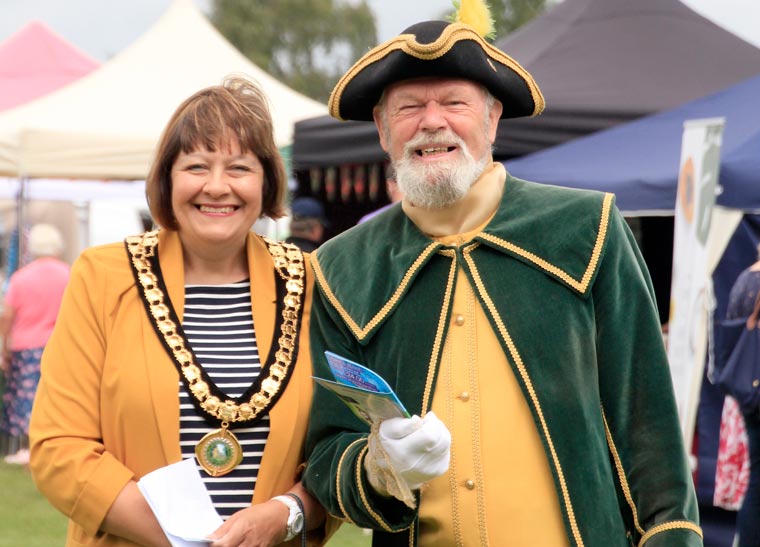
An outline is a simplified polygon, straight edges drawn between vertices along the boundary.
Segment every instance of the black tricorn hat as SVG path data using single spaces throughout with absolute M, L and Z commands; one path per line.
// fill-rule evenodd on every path
M 471 26 L 461 23 L 448 23 L 444 21 L 427 21 L 413 25 L 394 38 L 372 49 L 358 60 L 337 83 L 329 99 L 329 112 L 333 117 L 344 120 L 373 121 L 372 111 L 387 86 L 400 81 L 427 77 L 465 79 L 480 83 L 503 104 L 502 118 L 508 118 L 539 115 L 544 109 L 544 99 L 533 77 L 516 61 L 484 40 Z

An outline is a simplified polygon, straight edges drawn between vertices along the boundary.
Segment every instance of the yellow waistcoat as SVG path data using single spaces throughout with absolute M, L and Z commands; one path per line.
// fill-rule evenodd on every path
M 442 354 L 438 381 L 432 398 L 432 409 L 452 433 L 451 462 L 448 472 L 425 485 L 421 491 L 420 512 L 420 543 L 429 547 L 458 545 L 463 546 L 562 547 L 568 545 L 559 504 L 550 469 L 529 408 L 483 309 L 479 305 L 473 288 L 463 270 L 459 267 L 449 327 Z M 472 228 L 467 233 L 436 237 L 438 241 L 448 245 L 459 245 L 472 239 L 491 218 L 503 186 L 503 169 L 492 167 L 471 191 L 471 213 L 460 217 L 461 227 Z M 413 213 L 421 228 L 446 233 L 446 216 L 442 214 L 432 220 L 429 211 L 422 215 Z

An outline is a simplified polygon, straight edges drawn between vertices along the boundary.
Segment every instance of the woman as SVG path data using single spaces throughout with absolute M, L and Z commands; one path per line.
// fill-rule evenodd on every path
M 0 321 L 0 333 L 3 351 L 2 366 L 6 379 L 3 401 L 2 431 L 19 451 L 5 457 L 5 463 L 25 465 L 29 462 L 28 438 L 29 422 L 32 406 L 40 375 L 40 360 L 55 323 L 64 290 L 69 278 L 69 265 L 60 259 L 63 249 L 63 239 L 58 229 L 49 224 L 35 224 L 29 232 L 28 249 L 32 261 L 18 270 L 10 277 Z
M 265 240 L 249 231 L 260 216 L 281 217 L 286 183 L 284 168 L 273 139 L 273 127 L 266 100 L 259 88 L 246 80 L 235 78 L 197 93 L 181 104 L 167 124 L 146 182 L 147 203 L 160 230 L 85 251 L 75 263 L 58 324 L 43 358 L 41 383 L 31 422 L 31 468 L 38 487 L 70 520 L 67 545 L 170 545 L 136 483 L 146 473 L 194 456 L 217 512 L 228 520 L 211 535 L 211 547 L 274 545 L 284 540 L 300 541 L 300 518 L 315 543 L 324 538 L 324 512 L 298 482 L 311 394 L 311 369 L 307 334 L 312 288 L 308 259 L 293 247 Z
M 738 547 L 760 547 L 760 408 L 750 410 L 742 408 L 742 412 L 748 438 L 749 458 L 749 481 L 744 499 L 737 515 L 737 523 Z M 760 246 L 757 246 L 758 258 L 751 266 L 742 271 L 734 283 L 730 292 L 726 313 L 726 319 L 745 318 L 751 315 L 760 294 Z

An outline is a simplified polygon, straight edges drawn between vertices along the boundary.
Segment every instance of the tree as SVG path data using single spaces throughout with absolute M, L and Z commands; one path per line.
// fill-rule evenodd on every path
M 491 10 L 494 20 L 496 33 L 497 37 L 502 37 L 517 29 L 545 11 L 547 2 L 546 0 L 490 0 Z
M 357 58 L 377 43 L 377 38 L 374 17 L 366 1 L 356 2 L 352 5 L 332 0 L 215 0 L 211 18 L 216 27 L 235 46 L 258 66 L 294 89 L 322 102 L 326 102 L 330 92 L 339 78 Z

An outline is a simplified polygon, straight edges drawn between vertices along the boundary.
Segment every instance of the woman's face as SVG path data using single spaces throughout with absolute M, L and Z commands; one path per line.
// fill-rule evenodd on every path
M 241 151 L 238 140 L 233 137 L 229 142 L 221 143 L 214 152 L 200 146 L 189 153 L 180 152 L 171 169 L 172 189 L 172 209 L 177 221 L 179 234 L 184 244 L 195 248 L 242 243 L 251 227 L 261 215 L 264 174 L 263 166 L 255 154 Z

